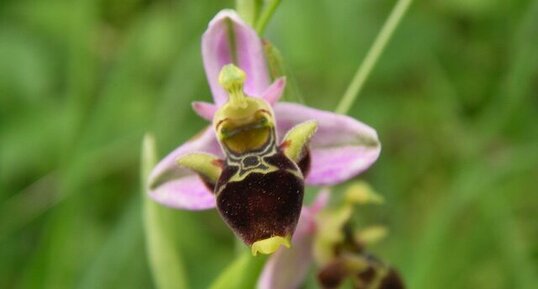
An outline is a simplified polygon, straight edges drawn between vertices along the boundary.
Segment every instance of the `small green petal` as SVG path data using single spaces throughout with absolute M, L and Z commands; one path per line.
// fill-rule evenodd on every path
M 179 157 L 177 160 L 178 164 L 192 170 L 208 180 L 214 183 L 217 181 L 222 171 L 221 162 L 219 158 L 213 155 L 204 153 L 192 153 Z
M 295 162 L 298 162 L 302 157 L 306 150 L 305 149 L 317 129 L 317 121 L 312 120 L 301 123 L 292 128 L 286 135 L 282 144 L 283 151 L 286 156 Z

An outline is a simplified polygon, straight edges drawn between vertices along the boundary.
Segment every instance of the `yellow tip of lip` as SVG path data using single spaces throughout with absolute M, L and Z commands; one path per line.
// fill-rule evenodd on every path
M 291 246 L 290 236 L 283 237 L 279 236 L 275 236 L 270 238 L 262 240 L 257 241 L 252 244 L 251 249 L 253 256 L 256 256 L 258 252 L 264 254 L 271 254 L 275 252 L 279 249 L 280 245 L 290 248 Z

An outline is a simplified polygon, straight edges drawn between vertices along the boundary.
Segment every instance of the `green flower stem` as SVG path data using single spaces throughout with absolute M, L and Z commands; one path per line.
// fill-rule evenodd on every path
M 264 34 L 263 33 L 269 21 L 272 17 L 277 8 L 281 1 L 282 0 L 271 0 L 266 6 L 263 10 L 255 26 L 256 30 L 260 36 Z
M 156 288 L 161 289 L 188 289 L 184 267 L 177 249 L 170 234 L 170 229 L 164 219 L 160 205 L 152 201 L 146 194 L 147 185 L 146 181 L 157 160 L 154 137 L 147 135 L 144 138 L 142 150 L 142 169 L 141 176 L 143 185 L 142 189 L 143 207 L 143 217 L 146 242 L 146 246 L 150 267 Z
M 236 5 L 236 9 L 241 17 L 246 21 L 249 25 L 254 26 L 258 18 L 260 10 L 263 5 L 263 0 L 237 0 L 235 1 Z
M 381 30 L 367 54 L 366 57 L 359 67 L 345 93 L 335 111 L 341 114 L 347 114 L 349 110 L 358 96 L 364 84 L 385 48 L 392 35 L 411 4 L 413 0 L 398 0 Z

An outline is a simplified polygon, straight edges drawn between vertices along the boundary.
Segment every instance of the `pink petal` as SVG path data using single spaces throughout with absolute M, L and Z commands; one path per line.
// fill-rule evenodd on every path
M 258 284 L 258 289 L 296 289 L 303 283 L 313 258 L 312 253 L 312 247 L 315 230 L 315 215 L 327 205 L 329 195 L 328 191 L 324 190 L 318 196 L 310 208 L 303 207 L 299 221 L 296 230 L 292 239 L 292 245 L 291 249 L 280 248 L 277 252 L 272 255 L 266 264 L 261 274 Z
M 193 174 L 194 175 L 188 175 L 181 178 L 172 180 L 165 183 L 150 192 L 150 197 L 154 200 L 164 205 L 175 208 L 193 210 L 202 210 L 214 208 L 216 205 L 216 200 L 213 194 L 211 193 L 198 176 Z
M 245 71 L 247 76 L 244 87 L 245 92 L 249 95 L 254 96 L 260 96 L 269 86 L 270 80 L 264 54 L 263 45 L 255 30 L 249 26 L 232 10 L 221 10 L 211 21 L 207 29 L 202 38 L 202 54 L 206 73 L 215 103 L 219 106 L 226 102 L 227 98 L 227 94 L 218 82 L 218 76 L 222 67 L 227 64 L 233 63 Z M 230 38 L 235 40 L 234 45 L 230 45 Z M 233 53 L 238 57 L 235 61 L 233 58 Z M 236 51 L 231 51 L 233 46 Z
M 311 162 L 311 167 L 305 182 L 310 185 L 333 185 L 351 178 L 364 171 L 375 162 L 379 155 L 381 147 L 375 130 L 368 126 L 350 117 L 307 107 L 302 105 L 282 102 L 277 104 L 273 107 L 277 123 L 278 135 L 282 136 L 296 124 L 309 120 L 318 120 L 318 130 L 310 142 Z
M 192 105 L 194 111 L 201 117 L 211 122 L 215 113 L 217 110 L 217 106 L 211 103 L 203 102 L 193 102 Z
M 311 214 L 316 215 L 323 209 L 328 205 L 330 196 L 330 190 L 326 188 L 323 188 L 318 194 L 316 198 L 308 208 Z
M 281 97 L 284 91 L 286 84 L 286 79 L 285 77 L 281 77 L 276 80 L 265 90 L 261 96 L 264 99 L 270 104 L 273 105 L 278 102 L 278 101 Z
M 214 154 L 218 156 L 222 155 L 220 148 L 211 128 L 207 128 L 198 136 L 182 145 L 169 154 L 155 166 L 150 175 L 149 180 L 149 195 L 156 201 L 166 206 L 183 209 L 196 210 L 201 210 L 215 207 L 215 199 L 213 195 L 196 174 L 189 170 L 181 167 L 176 163 L 176 159 L 185 154 L 193 152 L 204 152 Z

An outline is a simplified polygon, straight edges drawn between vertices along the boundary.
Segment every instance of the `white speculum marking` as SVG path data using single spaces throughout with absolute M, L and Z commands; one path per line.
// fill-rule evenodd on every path
M 228 166 L 235 166 L 239 168 L 236 174 L 230 178 L 229 182 L 236 182 L 244 179 L 252 173 L 260 173 L 264 174 L 276 171 L 279 168 L 266 162 L 265 158 L 273 156 L 277 153 L 276 139 L 274 129 L 269 137 L 268 141 L 260 149 L 253 151 L 243 153 L 239 155 L 234 154 L 227 150 L 226 153 L 227 156 L 226 161 Z

